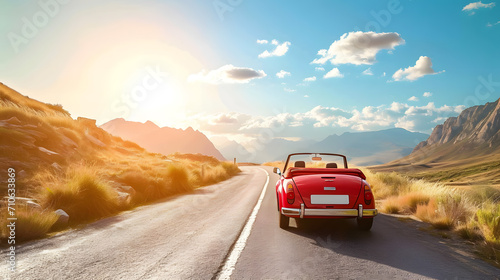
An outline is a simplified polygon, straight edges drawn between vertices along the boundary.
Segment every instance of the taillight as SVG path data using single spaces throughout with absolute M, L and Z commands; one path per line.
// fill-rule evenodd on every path
M 287 186 L 286 191 L 287 201 L 289 204 L 293 204 L 295 199 L 295 195 L 293 186 L 290 182 Z
M 371 189 L 369 185 L 365 185 L 364 188 L 364 196 L 365 204 L 370 204 L 373 198 L 373 195 Z

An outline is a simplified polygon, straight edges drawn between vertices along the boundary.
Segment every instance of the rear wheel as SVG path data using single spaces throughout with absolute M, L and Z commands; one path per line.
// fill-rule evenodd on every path
M 358 217 L 357 222 L 357 224 L 359 229 L 365 231 L 370 231 L 371 227 L 372 229 L 373 222 L 373 218 L 365 218 L 359 219 Z
M 280 212 L 279 213 L 279 227 L 283 229 L 287 229 L 289 226 L 289 220 L 290 218 L 284 215 Z

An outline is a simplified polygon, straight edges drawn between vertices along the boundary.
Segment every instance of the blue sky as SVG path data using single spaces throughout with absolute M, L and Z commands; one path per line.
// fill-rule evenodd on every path
M 0 42 L 0 76 L 3 82 L 24 94 L 45 102 L 61 104 L 75 116 L 84 116 L 97 119 L 99 124 L 120 116 L 135 121 L 153 120 L 156 124 L 184 128 L 191 126 L 211 136 L 220 136 L 244 142 L 261 137 L 320 140 L 328 135 L 351 131 L 366 131 L 397 127 L 427 133 L 450 116 L 455 116 L 466 107 L 497 100 L 500 92 L 500 3 L 463 1 L 262 1 L 239 0 L 201 1 L 70 1 L 43 0 L 36 1 L 2 1 L 0 33 L 5 37 Z M 283 78 L 276 76 L 282 70 Z

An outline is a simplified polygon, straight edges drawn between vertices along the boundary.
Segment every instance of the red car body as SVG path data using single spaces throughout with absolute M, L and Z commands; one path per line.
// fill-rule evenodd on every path
M 316 153 L 297 153 L 288 155 L 283 175 L 278 168 L 274 168 L 274 172 L 281 176 L 276 185 L 276 192 L 279 215 L 279 223 L 281 228 L 288 228 L 290 217 L 301 219 L 310 218 L 355 218 L 361 230 L 370 230 L 373 223 L 373 217 L 378 214 L 371 188 L 361 170 L 348 168 L 346 156 L 338 154 Z M 295 161 L 295 167 L 289 167 L 292 156 L 310 156 L 313 160 L 328 156 L 343 158 L 344 168 L 338 168 L 336 163 L 328 163 L 323 167 L 305 167 L 304 161 Z

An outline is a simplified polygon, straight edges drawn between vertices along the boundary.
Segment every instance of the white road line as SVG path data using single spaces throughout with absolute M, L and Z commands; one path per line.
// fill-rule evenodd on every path
M 247 240 L 250 234 L 258 212 L 261 206 L 264 197 L 266 192 L 269 181 L 269 174 L 265 169 L 259 168 L 267 174 L 267 179 L 264 187 L 256 204 L 236 242 L 232 250 L 223 267 L 216 278 L 217 279 L 222 279 L 226 280 L 230 278 L 235 268 L 237 261 L 246 245 Z

